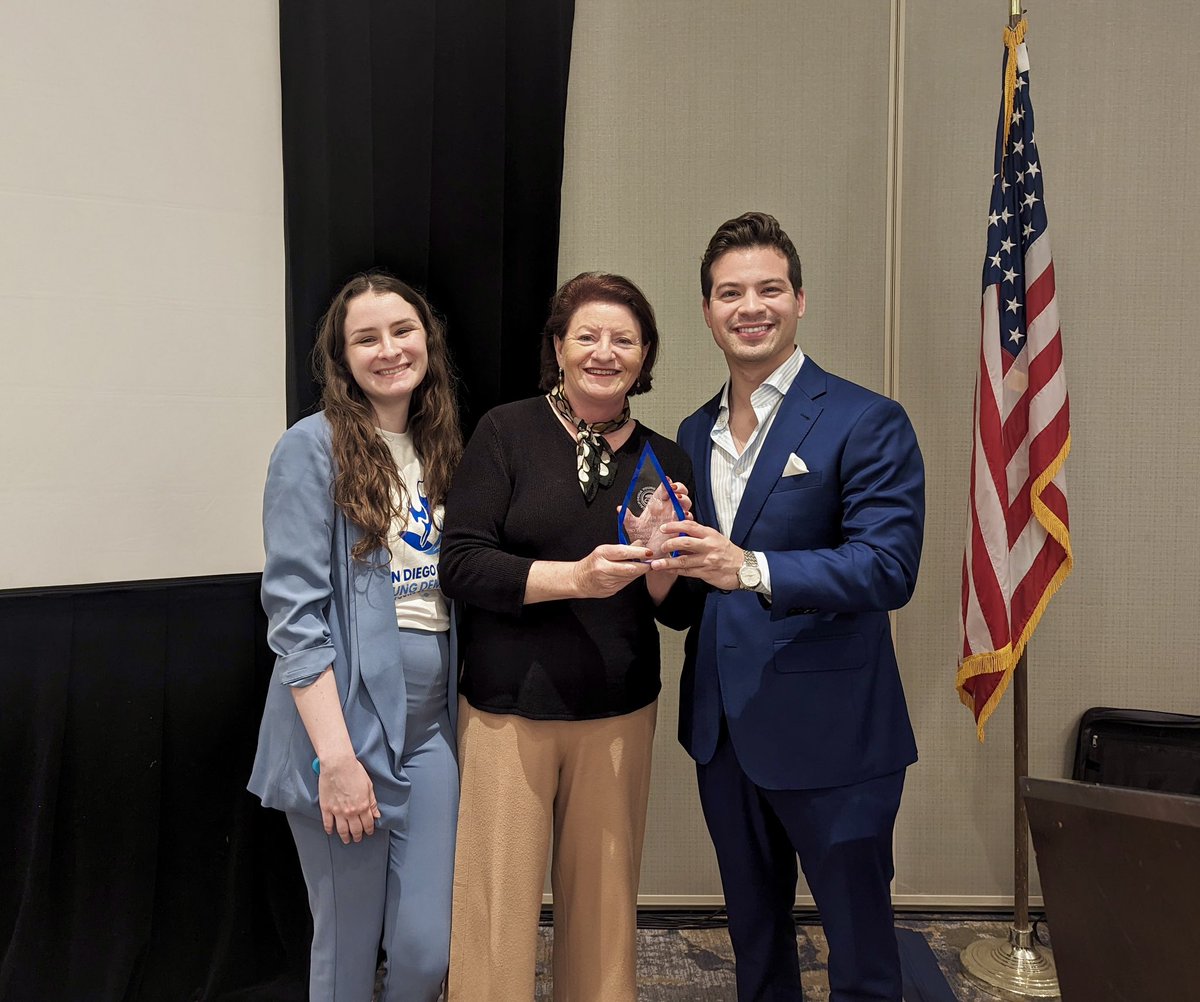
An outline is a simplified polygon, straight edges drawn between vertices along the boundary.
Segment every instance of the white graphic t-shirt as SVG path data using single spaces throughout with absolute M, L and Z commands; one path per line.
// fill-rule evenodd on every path
M 393 433 L 379 429 L 390 449 L 408 492 L 407 519 L 394 521 L 388 540 L 391 551 L 391 572 L 398 626 L 439 632 L 449 629 L 449 608 L 440 588 L 438 564 L 443 518 L 442 505 L 432 509 L 425 493 L 420 462 L 408 433 Z

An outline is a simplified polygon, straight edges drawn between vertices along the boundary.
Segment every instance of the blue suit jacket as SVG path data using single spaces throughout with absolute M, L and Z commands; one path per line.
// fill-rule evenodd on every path
M 890 634 L 888 611 L 905 605 L 914 590 L 923 538 L 925 472 L 914 432 L 904 410 L 894 401 L 822 370 L 811 358 L 806 358 L 776 417 L 755 464 L 729 537 L 737 546 L 766 553 L 773 595 L 769 604 L 756 593 L 706 588 L 702 616 L 688 634 L 681 690 L 679 737 L 691 757 L 704 764 L 714 755 L 723 711 L 739 763 L 755 784 L 768 789 L 807 789 L 847 785 L 895 771 L 916 761 L 916 751 Z M 695 517 L 704 524 L 717 526 L 710 481 L 710 435 L 718 414 L 720 394 L 683 422 L 678 439 L 693 461 L 696 482 Z M 782 478 L 790 452 L 803 459 L 810 472 Z

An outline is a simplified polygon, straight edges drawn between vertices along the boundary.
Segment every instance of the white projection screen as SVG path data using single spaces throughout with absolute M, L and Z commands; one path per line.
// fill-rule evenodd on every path
M 272 0 L 183 5 L 138 1 L 114 5 L 13 3 L 0 6 L 0 144 L 0 315 L 3 319 L 3 360 L 0 364 L 0 589 L 253 572 L 261 568 L 259 517 L 263 477 L 270 448 L 284 426 L 284 265 L 277 4 Z

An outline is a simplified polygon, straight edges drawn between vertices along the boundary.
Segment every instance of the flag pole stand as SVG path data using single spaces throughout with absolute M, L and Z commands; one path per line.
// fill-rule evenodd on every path
M 1005 938 L 996 937 L 979 939 L 968 945 L 960 954 L 960 960 L 967 975 L 988 989 L 1000 989 L 1002 998 L 1060 998 L 1060 992 L 1052 952 L 1035 941 L 1029 917 L 1029 836 L 1028 819 L 1020 788 L 1021 779 L 1028 773 L 1028 749 L 1027 650 L 1022 653 L 1014 670 L 1012 682 L 1014 713 L 1014 919 Z

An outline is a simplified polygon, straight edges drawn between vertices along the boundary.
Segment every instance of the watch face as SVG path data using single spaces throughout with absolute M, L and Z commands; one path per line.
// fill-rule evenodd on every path
M 758 586 L 761 581 L 761 571 L 757 566 L 744 564 L 738 571 L 738 580 L 742 587 L 746 589 L 752 589 Z

